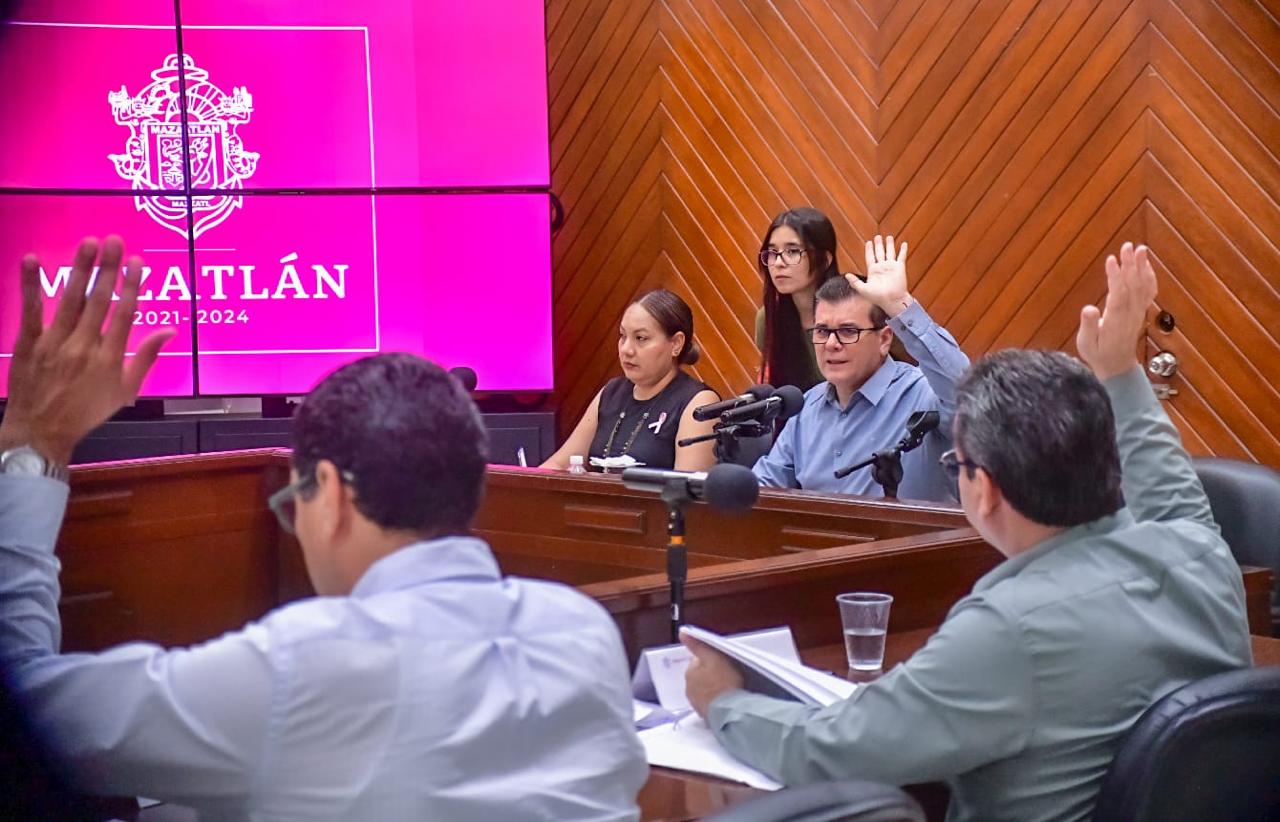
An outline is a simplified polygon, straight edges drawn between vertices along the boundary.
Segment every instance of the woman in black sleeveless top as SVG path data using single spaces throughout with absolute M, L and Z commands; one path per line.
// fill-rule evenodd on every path
M 625 376 L 614 378 L 598 393 L 568 439 L 541 467 L 567 469 L 571 455 L 602 458 L 629 455 L 647 467 L 694 471 L 709 469 L 715 462 L 713 440 L 681 448 L 675 444 L 679 440 L 711 432 L 714 421 L 699 422 L 692 420 L 692 410 L 718 399 L 718 394 L 687 374 L 679 366 L 696 363 L 700 352 L 693 340 L 693 317 L 688 305 L 675 293 L 661 289 L 647 293 L 628 307 L 619 326 L 618 354 Z

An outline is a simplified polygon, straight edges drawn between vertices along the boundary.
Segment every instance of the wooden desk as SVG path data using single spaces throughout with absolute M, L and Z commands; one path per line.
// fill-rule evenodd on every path
M 288 481 L 288 451 L 260 450 L 73 467 L 71 500 L 58 548 L 62 561 L 64 648 L 93 651 L 127 640 L 144 639 L 168 646 L 191 644 L 239 627 L 279 605 L 311 594 L 297 542 L 279 529 L 264 500 Z M 691 567 L 686 595 L 688 619 L 725 632 L 792 622 L 802 644 L 816 644 L 838 627 L 833 595 L 849 589 L 880 589 L 897 595 L 893 630 L 911 630 L 938 624 L 952 603 L 1001 558 L 966 525 L 958 509 L 833 495 L 764 491 L 754 510 L 736 518 L 693 504 L 686 518 Z M 665 574 L 665 510 L 656 495 L 625 489 L 616 477 L 574 477 L 538 469 L 492 468 L 476 527 L 479 535 L 489 540 L 504 571 L 574 583 L 602 601 L 619 622 L 633 660 L 640 647 L 666 641 L 669 606 Z M 1249 570 L 1244 574 L 1252 627 L 1261 634 L 1269 627 L 1270 572 Z
M 73 467 L 67 518 L 57 547 L 62 560 L 64 647 L 68 650 L 94 650 L 134 638 L 169 646 L 191 644 L 236 628 L 277 606 L 312 593 L 296 541 L 280 531 L 265 498 L 288 482 L 288 452 L 262 450 Z M 626 489 L 616 477 L 574 477 L 538 469 L 491 468 L 486 495 L 475 530 L 490 543 L 504 572 L 552 579 L 572 584 L 608 585 L 634 580 L 634 585 L 604 589 L 639 605 L 664 609 L 663 594 L 648 594 L 650 588 L 665 588 L 665 510 L 657 495 Z M 956 528 L 965 531 L 966 561 L 990 568 L 999 557 L 964 526 L 962 513 L 952 508 L 846 497 L 766 491 L 755 509 L 742 516 L 724 515 L 697 503 L 688 510 L 687 529 L 692 579 L 720 567 L 745 562 L 738 570 L 749 574 L 778 559 L 775 575 L 820 554 L 825 565 L 844 560 L 827 552 L 834 546 L 860 562 L 885 552 L 891 562 L 920 546 L 945 567 L 944 545 L 956 544 Z M 634 635 L 633 649 L 653 634 L 647 628 Z

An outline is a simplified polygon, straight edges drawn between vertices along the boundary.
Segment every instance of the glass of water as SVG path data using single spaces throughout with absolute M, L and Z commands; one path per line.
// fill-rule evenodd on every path
M 849 669 L 856 671 L 876 671 L 882 669 L 889 615 L 893 597 L 884 593 L 857 592 L 838 595 L 836 599 L 840 609 Z

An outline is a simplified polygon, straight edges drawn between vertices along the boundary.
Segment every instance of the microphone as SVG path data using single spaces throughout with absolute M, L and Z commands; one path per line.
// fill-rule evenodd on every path
M 696 421 L 705 421 L 719 417 L 725 412 L 745 404 L 763 400 L 774 394 L 774 388 L 766 384 L 758 384 L 750 387 L 741 395 L 707 404 L 695 409 L 692 415 Z
M 671 481 L 684 483 L 690 497 L 706 501 L 712 508 L 730 512 L 738 512 L 750 509 L 758 498 L 759 483 L 750 469 L 735 464 L 719 464 L 707 472 L 687 472 L 641 467 L 626 468 L 620 475 L 624 486 L 633 490 L 662 492 Z
M 464 366 L 457 366 L 449 369 L 449 373 L 464 389 L 469 394 L 475 391 L 478 382 L 476 373 L 472 368 Z
M 776 390 L 769 398 L 736 407 L 721 414 L 720 418 L 721 424 L 733 424 L 749 420 L 765 422 L 776 418 L 787 419 L 799 412 L 803 406 L 805 396 L 796 386 L 786 385 Z
M 937 429 L 940 424 L 940 412 L 935 410 L 913 412 L 908 421 L 907 428 L 913 439 L 919 439 Z
M 841 479 L 858 470 L 869 465 L 874 466 L 873 473 L 878 483 L 882 475 L 891 475 L 892 471 L 884 466 L 896 463 L 896 475 L 900 481 L 902 471 L 900 460 L 901 454 L 913 450 L 921 445 L 925 436 L 938 428 L 940 424 L 940 413 L 936 410 L 912 412 L 907 423 L 907 433 L 896 446 L 877 452 L 868 459 L 838 470 L 834 474 L 837 479 Z M 893 492 L 885 494 L 889 497 L 896 496 L 897 480 L 890 483 Z

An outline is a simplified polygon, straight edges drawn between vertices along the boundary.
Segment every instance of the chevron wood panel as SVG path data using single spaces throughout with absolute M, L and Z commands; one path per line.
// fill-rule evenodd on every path
M 1170 350 L 1182 363 L 1168 407 L 1192 450 L 1280 464 L 1280 124 L 1280 7 L 1252 0 L 547 0 L 554 188 L 566 206 L 567 220 L 554 242 L 556 344 L 562 433 L 616 368 L 616 319 L 635 293 L 664 284 L 694 304 L 705 355 L 697 374 L 723 392 L 750 384 L 759 365 L 751 328 L 762 290 L 753 256 L 771 216 L 789 205 L 811 204 L 831 215 L 842 243 L 840 263 L 847 271 L 861 268 L 861 240 L 879 231 L 911 240 L 910 273 L 915 293 L 973 356 L 1010 345 L 1071 349 L 1079 307 L 1103 294 L 1102 259 L 1127 238 L 1151 244 L 1161 281 L 1160 305 L 1176 322 L 1168 333 L 1153 323 L 1145 342 L 1147 354 Z

